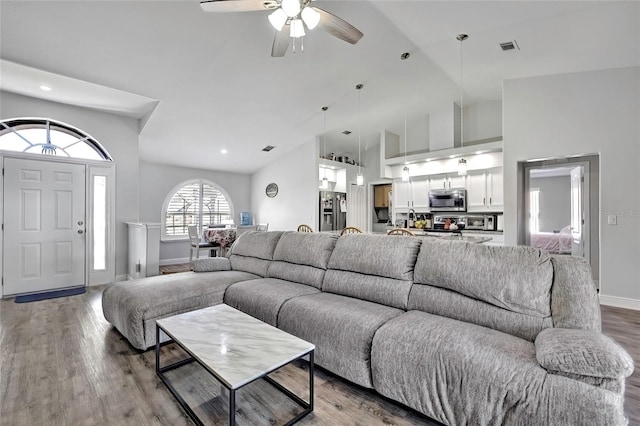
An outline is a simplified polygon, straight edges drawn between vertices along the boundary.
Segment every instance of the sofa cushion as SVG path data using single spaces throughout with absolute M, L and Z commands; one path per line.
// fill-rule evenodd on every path
M 551 316 L 550 298 L 553 275 L 553 268 L 550 255 L 543 251 L 525 246 L 511 247 L 499 247 L 451 241 L 440 241 L 436 239 L 426 239 L 423 243 L 415 267 L 415 282 L 448 289 L 510 311 L 543 318 Z
M 286 262 L 301 265 L 306 265 L 322 269 L 327 269 L 329 260 L 338 239 L 338 235 L 326 233 L 314 233 L 286 232 L 281 237 L 275 249 L 273 256 L 273 260 Z
M 293 298 L 305 295 L 319 293 L 319 290 L 310 286 L 278 279 L 270 278 L 264 278 L 245 282 L 239 282 L 228 287 L 224 296 L 224 303 L 231 306 L 273 326 L 277 326 L 277 319 L 281 306 L 287 301 Z
M 278 242 L 283 233 L 282 231 L 272 231 L 268 232 L 248 231 L 239 236 L 231 247 L 227 255 L 229 259 L 232 270 L 244 271 L 261 276 L 266 278 L 269 266 L 273 258 L 273 253 Z
M 501 308 L 489 303 L 466 296 L 447 289 L 421 284 L 414 284 L 410 292 L 407 310 L 418 310 L 467 322 L 498 330 L 529 341 L 533 342 L 538 334 L 546 328 L 554 326 L 551 317 L 542 318 L 537 316 L 527 315 Z
M 402 309 L 406 308 L 413 275 L 413 269 L 420 244 L 420 239 L 414 237 L 390 236 L 359 234 L 348 234 L 340 237 L 331 256 L 322 286 L 323 291 L 362 299 Z
M 319 288 L 321 287 L 327 265 L 331 254 L 335 246 L 338 236 L 334 234 L 322 233 L 285 232 L 281 237 L 276 247 L 273 258 L 268 270 L 268 277 L 281 279 L 313 286 Z
M 402 314 L 401 310 L 361 300 L 328 293 L 321 293 L 289 299 L 282 307 L 278 316 L 278 325 L 281 329 L 316 345 L 315 362 L 321 366 L 361 386 L 372 387 L 370 357 L 372 340 L 378 328 L 391 319 Z
M 217 272 L 200 273 L 188 272 L 149 277 L 134 281 L 128 281 L 112 284 L 106 287 L 102 296 L 103 313 L 106 319 L 118 329 L 130 342 L 134 347 L 143 350 L 155 344 L 155 333 L 149 336 L 145 329 L 145 323 L 151 322 L 146 330 L 153 330 L 152 326 L 157 319 L 222 303 L 224 292 L 229 285 L 236 282 L 260 278 L 253 274 L 237 271 L 221 271 Z
M 495 330 L 418 311 L 410 311 L 382 326 L 374 336 L 371 359 L 374 388 L 380 393 L 415 409 L 445 424 L 491 425 L 498 424 L 609 424 L 612 419 L 621 421 L 620 398 L 605 388 L 600 388 L 572 379 L 547 373 L 537 362 L 533 343 Z
M 229 256 L 236 255 L 251 257 L 267 260 L 272 260 L 275 249 L 278 242 L 283 233 L 282 231 L 272 231 L 268 232 L 252 231 L 247 231 L 239 236 L 232 245 L 229 251 Z

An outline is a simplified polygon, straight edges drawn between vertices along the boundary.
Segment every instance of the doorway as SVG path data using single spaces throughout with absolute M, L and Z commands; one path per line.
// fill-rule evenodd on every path
M 85 285 L 85 184 L 85 165 L 68 163 L 14 158 L 4 158 L 3 212 L 4 218 L 4 294 L 9 295 L 39 292 Z
M 598 284 L 599 266 L 599 224 L 598 219 L 599 191 L 598 180 L 599 160 L 598 156 L 583 156 L 524 163 L 522 168 L 524 187 L 519 230 L 519 244 L 535 247 L 556 255 L 571 255 L 585 258 L 591 265 L 594 281 Z

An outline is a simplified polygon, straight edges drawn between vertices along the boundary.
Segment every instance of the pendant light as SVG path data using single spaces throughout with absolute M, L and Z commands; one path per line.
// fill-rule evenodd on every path
M 358 91 L 358 172 L 356 182 L 357 186 L 364 186 L 364 177 L 362 173 L 361 164 L 361 89 L 363 88 L 363 84 L 359 84 L 355 86 Z
M 323 155 L 326 160 L 326 112 L 328 108 L 329 107 L 325 106 L 323 108 L 322 106 L 323 116 L 323 147 L 324 153 Z M 326 168 L 323 168 L 324 174 L 321 184 L 321 188 L 326 189 L 328 189 L 329 185 L 329 183 L 328 179 L 326 175 Z
M 404 124 L 404 153 L 405 165 L 403 169 L 402 170 L 401 178 L 403 182 L 409 182 L 410 178 L 410 171 L 407 164 L 407 115 L 405 111 Z
M 466 34 L 459 34 L 456 38 L 460 43 L 460 133 L 461 147 L 464 148 L 464 132 L 463 119 L 464 115 L 463 92 L 462 67 L 462 42 L 470 37 Z M 464 158 L 460 158 L 458 165 L 458 175 L 463 176 L 467 175 L 467 162 Z

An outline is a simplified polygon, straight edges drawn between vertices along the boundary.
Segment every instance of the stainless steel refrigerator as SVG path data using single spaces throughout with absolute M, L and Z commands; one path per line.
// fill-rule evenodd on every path
M 319 198 L 319 231 L 334 231 L 341 230 L 346 227 L 346 222 L 347 200 L 346 193 L 339 192 L 321 191 Z

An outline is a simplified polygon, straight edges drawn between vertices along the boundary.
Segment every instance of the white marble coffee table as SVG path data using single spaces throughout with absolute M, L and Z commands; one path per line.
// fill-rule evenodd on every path
M 313 411 L 313 359 L 315 346 L 250 316 L 227 305 L 223 304 L 182 314 L 156 321 L 156 372 L 192 419 L 199 425 L 203 423 L 175 389 L 164 373 L 195 361 L 221 382 L 229 392 L 229 425 L 235 425 L 235 408 L 236 391 L 254 381 L 262 378 L 300 405 L 305 410 L 285 424 L 293 424 L 309 413 Z M 269 377 L 268 374 L 308 354 L 309 356 L 309 402 L 305 401 Z M 191 356 L 187 359 L 162 367 L 160 365 L 160 334 L 161 330 Z

